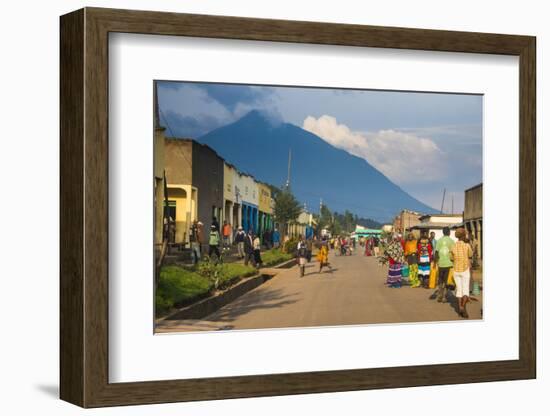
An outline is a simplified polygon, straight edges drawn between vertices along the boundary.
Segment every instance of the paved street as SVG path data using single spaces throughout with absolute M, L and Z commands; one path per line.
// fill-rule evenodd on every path
M 355 324 L 418 322 L 451 320 L 462 320 L 456 313 L 451 303 L 442 304 L 428 299 L 434 290 L 405 287 L 398 289 L 392 289 L 385 286 L 386 267 L 378 265 L 377 259 L 359 254 L 344 257 L 336 256 L 331 251 L 330 260 L 333 270 L 318 274 L 318 264 L 315 260 L 307 266 L 305 276 L 300 279 L 297 266 L 283 270 L 270 280 L 202 320 L 161 321 L 156 328 L 157 332 L 167 332 L 240 329 L 297 327 Z M 478 301 L 473 301 L 468 304 L 469 319 L 481 319 L 481 296 Z

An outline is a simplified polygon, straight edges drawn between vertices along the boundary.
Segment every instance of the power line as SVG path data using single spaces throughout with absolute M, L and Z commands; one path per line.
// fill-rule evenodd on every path
M 164 122 L 170 133 L 171 137 L 176 137 L 171 128 L 165 116 L 164 115 L 163 111 L 162 111 L 159 106 L 158 109 L 162 119 L 164 120 Z

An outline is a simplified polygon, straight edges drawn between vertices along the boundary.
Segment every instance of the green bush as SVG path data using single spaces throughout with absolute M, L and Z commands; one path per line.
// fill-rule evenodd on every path
M 286 242 L 284 243 L 283 250 L 284 252 L 292 255 L 293 257 L 296 252 L 299 241 L 299 239 L 297 238 L 291 238 Z
M 156 308 L 157 314 L 163 314 L 175 307 L 181 306 L 188 302 L 201 297 L 209 293 L 212 286 L 209 280 L 201 276 L 197 273 L 175 266 L 165 266 L 161 272 L 159 283 L 156 292 Z
M 257 271 L 253 267 L 235 263 L 225 264 L 219 264 L 206 260 L 200 262 L 195 270 L 189 270 L 176 266 L 166 266 L 162 269 L 158 286 L 156 292 L 155 301 L 157 317 L 167 314 L 171 309 L 184 306 L 207 296 L 217 289 L 227 288 L 242 278 L 254 275 Z
M 248 277 L 253 275 L 257 273 L 256 269 L 251 266 L 246 266 L 240 263 L 228 263 L 222 265 L 222 274 L 223 280 L 230 280 L 236 277 Z
M 294 256 L 294 251 L 286 253 L 278 249 L 273 249 L 265 251 L 261 254 L 264 266 L 272 266 L 283 262 L 292 259 Z

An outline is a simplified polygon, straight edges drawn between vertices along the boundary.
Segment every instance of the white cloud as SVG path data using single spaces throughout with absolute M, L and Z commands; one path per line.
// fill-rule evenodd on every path
M 440 181 L 445 176 L 444 169 L 444 154 L 432 140 L 410 133 L 393 130 L 382 130 L 375 132 L 363 132 L 353 131 L 344 124 L 338 124 L 336 118 L 328 115 L 323 115 L 317 119 L 309 115 L 303 122 L 303 129 L 317 135 L 335 147 L 342 149 L 356 156 L 363 158 L 397 184 L 402 184 Z

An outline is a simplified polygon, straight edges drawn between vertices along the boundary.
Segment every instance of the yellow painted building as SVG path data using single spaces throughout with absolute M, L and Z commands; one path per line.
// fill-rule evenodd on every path
M 223 221 L 227 221 L 231 226 L 234 232 L 241 224 L 241 202 L 239 198 L 239 193 L 236 179 L 238 176 L 238 171 L 234 166 L 224 161 L 224 191 L 223 196 L 224 200 Z
M 307 229 L 317 226 L 314 217 L 313 219 L 313 214 L 306 211 L 302 211 L 299 216 L 296 220 L 288 224 L 288 235 L 293 238 L 301 236 L 303 237 L 307 236 Z
M 189 242 L 189 230 L 193 221 L 197 218 L 198 204 L 198 189 L 192 185 L 192 142 L 189 140 L 166 138 L 165 143 L 164 152 L 166 177 L 168 184 L 168 195 L 169 215 L 175 222 L 175 235 L 172 243 L 185 243 Z
M 271 189 L 265 184 L 261 182 L 258 182 L 259 200 L 258 209 L 262 212 L 271 215 L 273 214 L 271 203 Z
M 271 193 L 271 188 L 267 185 L 261 182 L 257 182 L 259 196 L 258 201 L 258 229 L 260 233 L 266 230 L 273 230 L 273 201 Z
M 164 183 L 163 183 L 165 164 L 165 137 L 164 128 L 160 127 L 156 127 L 154 133 L 154 200 L 155 220 L 154 227 L 155 231 L 154 236 L 156 245 L 162 244 L 163 218 L 164 196 Z

